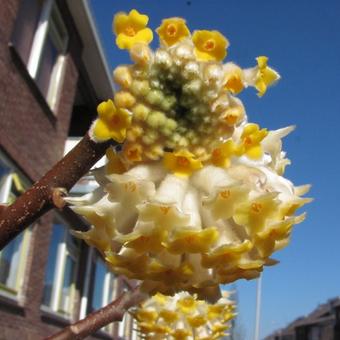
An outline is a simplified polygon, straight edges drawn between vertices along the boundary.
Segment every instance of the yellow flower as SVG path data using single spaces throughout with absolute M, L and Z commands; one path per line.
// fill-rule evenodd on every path
M 152 297 L 154 299 L 156 303 L 162 306 L 166 304 L 167 302 L 167 296 L 162 294 L 158 292 Z
M 265 228 L 267 222 L 280 214 L 278 209 L 279 203 L 276 199 L 277 193 L 268 193 L 258 197 L 250 201 L 245 203 L 238 206 L 233 217 L 236 223 L 244 226 L 248 229 L 250 234 L 255 234 L 261 231 Z
M 216 304 L 214 305 L 209 305 L 208 307 L 207 316 L 208 320 L 212 320 L 218 318 L 222 313 L 226 307 L 225 305 L 221 304 Z
M 193 42 L 195 46 L 195 53 L 198 60 L 207 61 L 220 61 L 224 59 L 227 54 L 226 49 L 229 45 L 228 41 L 219 31 L 213 31 L 202 30 L 198 31 L 195 31 L 192 38 Z
M 266 137 L 268 133 L 267 129 L 261 129 L 260 131 L 259 125 L 251 123 L 245 126 L 243 132 L 241 136 L 242 144 L 238 151 L 240 154 L 244 153 L 250 158 L 256 160 L 262 157 L 263 151 L 260 142 Z
M 149 19 L 147 15 L 140 14 L 137 10 L 133 9 L 128 14 L 121 12 L 115 15 L 113 22 L 113 32 L 117 35 L 116 42 L 117 46 L 121 49 L 130 49 L 134 44 L 138 43 L 142 43 L 149 44 L 153 38 L 153 34 L 152 30 L 146 27 Z
M 205 316 L 199 315 L 195 315 L 197 316 L 188 316 L 187 320 L 190 326 L 194 328 L 197 328 L 202 326 L 206 324 L 207 322 L 207 320 Z
M 176 340 L 183 340 L 188 339 L 186 338 L 192 334 L 191 331 L 190 331 L 186 329 L 177 329 L 171 332 L 172 337 Z
M 235 146 L 233 141 L 232 140 L 228 140 L 213 150 L 211 156 L 211 161 L 215 166 L 224 167 L 229 167 L 230 165 L 230 159 L 234 153 L 235 151 Z
M 237 74 L 235 74 L 227 78 L 225 85 L 223 86 L 233 94 L 237 94 L 241 92 L 243 90 L 244 86 L 242 81 L 239 75 Z
M 185 296 L 177 301 L 177 309 L 183 313 L 186 314 L 188 314 L 194 311 L 197 307 L 197 301 L 194 296 L 192 296 L 188 295 L 190 296 Z
M 130 126 L 131 120 L 130 114 L 126 109 L 120 108 L 117 110 L 112 100 L 108 100 L 108 101 L 100 103 L 97 108 L 99 118 L 94 122 L 93 131 L 94 138 L 99 142 L 108 140 L 112 138 L 114 140 L 119 143 L 121 143 L 125 140 L 126 134 L 126 129 Z
M 264 56 L 260 56 L 256 58 L 258 65 L 258 72 L 256 78 L 255 84 L 255 88 L 259 91 L 258 94 L 260 97 L 263 96 L 267 89 L 267 87 L 273 84 L 278 80 L 280 79 L 280 77 L 278 73 L 274 70 L 267 66 L 267 64 L 268 58 Z
M 178 320 L 179 317 L 177 312 L 176 311 L 172 311 L 167 309 L 162 309 L 159 314 L 161 318 L 163 318 L 165 322 L 169 323 L 173 323 Z
M 131 162 L 140 162 L 142 159 L 143 148 L 142 147 L 139 143 L 128 143 L 123 145 L 123 153 L 126 159 Z
M 241 92 L 244 88 L 244 82 L 243 84 L 244 79 L 243 70 L 235 64 L 229 63 L 225 65 L 225 71 L 224 88 L 233 94 L 237 94 Z
M 156 311 L 152 310 L 143 309 L 139 308 L 136 314 L 136 316 L 137 320 L 141 322 L 154 322 L 157 318 L 158 316 Z
M 136 312 L 132 312 L 132 316 L 137 320 L 137 326 L 140 332 L 141 338 L 152 339 L 176 339 L 180 340 L 191 339 L 203 339 L 207 340 L 220 339 L 223 332 L 231 326 L 230 320 L 235 316 L 233 302 L 226 298 L 221 298 L 214 304 L 207 303 L 206 301 L 198 300 L 196 295 L 191 295 L 186 292 L 181 292 L 171 296 L 161 295 L 161 301 L 154 297 L 149 298 L 138 307 Z M 203 291 L 199 288 L 198 291 Z
M 124 173 L 127 169 L 126 167 L 119 156 L 117 154 L 114 149 L 110 148 L 106 150 L 106 156 L 108 160 L 108 162 L 106 165 L 106 172 L 108 175 L 111 174 L 120 174 Z
M 202 266 L 206 268 L 213 267 L 220 267 L 227 263 L 234 263 L 238 261 L 242 255 L 248 252 L 253 248 L 253 244 L 249 240 L 245 240 L 245 241 L 239 244 L 222 245 L 215 250 L 209 254 L 202 254 Z
M 159 35 L 161 42 L 165 44 L 167 46 L 171 46 L 182 40 L 190 35 L 190 31 L 186 25 L 186 21 L 184 19 L 180 18 L 168 18 L 163 20 L 161 26 L 156 29 L 158 30 L 156 30 Z
M 232 127 L 239 123 L 243 120 L 245 115 L 244 108 L 241 106 L 236 106 L 230 108 L 224 112 L 222 118 L 224 123 L 230 127 Z
M 166 231 L 159 228 L 153 232 L 148 235 L 131 235 L 124 238 L 128 241 L 123 245 L 128 248 L 132 248 L 139 253 L 148 252 L 161 252 L 164 248 L 162 244 L 167 235 Z M 120 238 L 118 236 L 116 240 L 123 240 L 124 236 Z
M 181 150 L 173 153 L 169 152 L 165 152 L 164 157 L 164 166 L 168 169 L 172 171 L 177 175 L 182 176 L 186 176 L 191 175 L 194 171 L 199 169 L 203 167 L 201 161 L 197 160 L 193 154 L 186 150 Z
M 218 220 L 222 218 L 225 219 L 232 217 L 237 206 L 243 202 L 247 199 L 248 193 L 247 189 L 246 189 L 240 185 L 233 185 L 235 186 L 230 186 L 222 189 L 221 191 L 217 192 L 217 195 L 211 199 L 208 198 L 204 203 L 203 201 L 203 206 L 209 208 L 214 219 Z
M 288 240 L 293 226 L 295 224 L 301 223 L 304 220 L 305 216 L 303 213 L 303 215 L 291 217 L 284 220 L 278 222 L 274 222 L 271 224 L 264 230 L 256 234 L 256 247 L 263 257 L 269 257 L 276 249 L 276 244 L 282 241 Z
M 210 227 L 204 229 L 200 231 L 193 230 L 190 228 L 182 228 L 174 233 L 174 240 L 170 242 L 167 246 L 169 252 L 176 254 L 181 254 L 185 252 L 192 253 L 204 253 L 208 252 L 210 247 L 215 244 L 219 236 L 218 229 L 214 227 Z

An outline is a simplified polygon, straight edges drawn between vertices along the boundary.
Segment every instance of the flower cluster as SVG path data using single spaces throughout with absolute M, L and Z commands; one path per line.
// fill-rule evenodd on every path
M 257 57 L 258 66 L 244 70 L 232 63 L 222 64 L 229 42 L 222 34 L 216 31 L 197 30 L 191 35 L 184 19 L 178 18 L 165 19 L 157 30 L 161 46 L 154 52 L 146 45 L 153 39 L 152 31 L 146 27 L 148 19 L 133 9 L 129 14 L 119 13 L 114 18 L 114 31 L 117 35 L 117 46 L 128 49 L 134 64 L 117 67 L 114 71 L 114 79 L 121 89 L 114 95 L 114 101 L 103 102 L 98 110 L 99 118 L 93 126 L 92 133 L 95 140 L 100 141 L 111 138 L 120 143 L 126 138 L 121 156 L 130 166 L 136 163 L 163 158 L 167 150 L 176 151 L 187 150 L 201 162 L 211 163 L 212 152 L 221 142 L 233 136 L 234 129 L 246 121 L 245 110 L 241 102 L 235 95 L 249 85 L 257 88 L 260 95 L 264 94 L 267 87 L 279 79 L 279 75 L 267 65 L 267 57 Z M 101 112 L 110 110 L 112 118 L 108 121 Z M 127 117 L 126 111 L 130 112 L 130 121 Z
M 182 290 L 197 289 L 235 281 L 240 278 L 251 279 L 259 276 L 264 266 L 275 264 L 272 254 L 288 244 L 293 225 L 304 220 L 304 214 L 295 216 L 296 210 L 311 200 L 301 197 L 309 190 L 309 186 L 296 187 L 282 176 L 286 165 L 290 163 L 282 149 L 282 138 L 292 131 L 293 127 L 270 131 L 248 122 L 244 106 L 236 95 L 248 86 L 254 86 L 261 97 L 280 76 L 268 66 L 266 57 L 258 57 L 256 67 L 244 69 L 230 62 L 222 65 L 229 42 L 217 31 L 196 31 L 191 34 L 183 18 L 166 18 L 157 30 L 161 46 L 154 52 L 147 46 L 154 34 L 146 27 L 148 18 L 134 10 L 128 14 L 118 13 L 113 22 L 119 48 L 129 49 L 134 64 L 127 66 L 119 66 L 114 72 L 114 79 L 121 88 L 112 99 L 98 105 L 99 116 L 92 126 L 91 135 L 96 142 L 112 138 L 123 145 L 118 149 L 109 149 L 107 153 L 108 164 L 94 173 L 100 188 L 80 198 L 68 198 L 76 212 L 85 217 L 93 227 L 88 231 L 75 234 L 98 249 L 115 272 L 143 281 L 150 291 L 172 292 Z
M 230 328 L 230 321 L 235 315 L 234 311 L 235 307 L 234 303 L 228 299 L 228 293 L 226 292 L 226 296 L 220 299 L 214 304 L 210 304 L 202 300 L 198 300 L 196 296 L 192 296 L 185 292 L 181 292 L 171 297 L 158 293 L 143 303 L 142 306 L 133 311 L 132 314 L 137 321 L 138 330 L 141 336 L 146 339 L 176 339 L 181 340 L 185 339 L 208 340 L 218 339 L 228 334 L 224 333 Z

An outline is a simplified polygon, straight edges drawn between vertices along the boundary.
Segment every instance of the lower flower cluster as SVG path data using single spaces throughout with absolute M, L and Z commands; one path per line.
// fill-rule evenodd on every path
M 230 321 L 236 314 L 234 313 L 235 307 L 234 303 L 228 299 L 228 293 L 214 304 L 210 304 L 184 292 L 180 292 L 172 297 L 163 295 L 158 293 L 146 301 L 138 308 L 131 313 L 137 321 L 137 325 L 140 336 L 145 339 L 162 340 L 174 339 L 181 340 L 185 339 L 208 340 L 218 339 L 228 334 L 224 333 L 230 328 Z
M 134 279 L 142 280 L 149 291 L 156 292 L 171 293 L 181 290 L 189 290 L 221 284 L 229 283 L 241 278 L 250 279 L 258 277 L 265 266 L 277 263 L 270 255 L 288 244 L 292 226 L 304 220 L 304 214 L 295 217 L 295 211 L 310 200 L 301 196 L 308 191 L 309 186 L 294 187 L 292 183 L 278 174 L 278 170 L 289 160 L 282 158 L 280 138 L 289 132 L 291 128 L 268 132 L 261 144 L 264 154 L 261 160 L 254 161 L 245 156 L 231 157 L 229 166 L 224 168 L 213 165 L 208 165 L 196 170 L 189 176 L 181 176 L 168 169 L 162 161 L 137 165 L 126 171 L 112 149 L 108 154 L 110 160 L 106 166 L 94 172 L 100 187 L 91 193 L 79 198 L 68 198 L 76 212 L 86 218 L 93 225 L 88 232 L 75 232 L 77 236 L 98 249 L 115 272 Z M 183 156 L 182 162 L 188 159 Z

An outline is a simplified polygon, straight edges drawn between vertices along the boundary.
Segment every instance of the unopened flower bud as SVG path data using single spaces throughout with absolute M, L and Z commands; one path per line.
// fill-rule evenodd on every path
M 166 118 L 163 112 L 158 111 L 154 111 L 148 116 L 147 120 L 147 124 L 152 127 L 154 128 L 159 127 L 164 125 L 166 121 Z
M 228 95 L 224 94 L 220 96 L 212 103 L 211 108 L 211 110 L 214 112 L 221 112 L 226 110 L 230 105 L 230 101 Z
M 169 111 L 176 103 L 177 100 L 175 96 L 166 96 L 164 100 L 160 103 L 161 108 L 165 111 Z
M 148 45 L 141 43 L 135 43 L 130 50 L 130 55 L 132 60 L 137 64 L 144 66 L 148 64 L 152 59 L 152 52 Z
M 146 105 L 142 104 L 137 104 L 137 105 L 133 107 L 132 111 L 134 115 L 134 118 L 138 120 L 146 120 L 147 117 L 150 112 L 150 110 Z
M 184 60 L 188 60 L 194 58 L 194 55 L 192 47 L 188 44 L 182 43 L 175 49 L 175 54 L 177 58 L 184 61 Z
M 144 135 L 142 138 L 142 142 L 146 145 L 150 145 L 154 143 L 154 140 L 148 135 Z
M 168 129 L 167 127 L 163 127 L 161 130 L 161 132 L 164 136 L 168 137 L 172 134 L 172 130 Z
M 157 90 L 151 90 L 146 97 L 147 102 L 148 102 L 153 105 L 157 105 L 161 103 L 164 99 L 163 93 L 161 91 Z
M 172 61 L 170 56 L 166 51 L 162 50 L 157 50 L 155 54 L 155 62 L 156 64 L 161 66 L 167 69 L 171 67 L 172 63 Z
M 179 145 L 179 146 L 183 147 L 187 147 L 189 144 L 189 140 L 188 142 L 187 138 L 183 137 L 181 137 L 178 143 Z
M 131 90 L 134 95 L 138 97 L 138 96 L 143 97 L 147 95 L 150 90 L 149 82 L 146 80 L 133 80 L 131 86 Z
M 167 119 L 165 124 L 166 128 L 171 130 L 175 130 L 177 126 L 177 122 L 175 120 L 171 119 Z
M 211 83 L 217 83 L 221 81 L 222 81 L 224 75 L 222 66 L 217 64 L 209 64 L 211 65 L 207 65 L 204 70 L 204 79 L 208 85 L 211 85 Z
M 199 77 L 200 73 L 200 68 L 199 63 L 191 61 L 193 62 L 189 62 L 184 66 L 183 75 L 186 78 L 192 79 L 191 78 Z
M 131 72 L 127 66 L 119 66 L 114 70 L 113 74 L 113 78 L 115 82 L 123 88 L 128 88 L 131 86 L 132 80 Z
M 132 107 L 135 104 L 136 100 L 134 96 L 129 92 L 125 91 L 120 91 L 114 94 L 114 101 L 117 106 L 122 108 L 126 108 L 128 109 Z
M 127 140 L 131 142 L 134 142 L 139 137 L 143 134 L 143 128 L 140 126 L 136 125 L 132 127 L 127 131 Z

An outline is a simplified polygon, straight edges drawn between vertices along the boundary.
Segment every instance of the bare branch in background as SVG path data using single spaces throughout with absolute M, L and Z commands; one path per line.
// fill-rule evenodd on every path
M 91 140 L 87 133 L 76 146 L 62 159 L 27 191 L 19 197 L 14 203 L 7 207 L 1 206 L 0 213 L 0 250 L 4 247 L 21 232 L 46 212 L 55 207 L 59 208 L 63 207 L 63 199 L 62 201 L 63 192 L 69 191 L 77 182 L 81 177 L 85 175 L 96 162 L 104 155 L 106 150 L 112 142 L 96 143 Z
M 124 315 L 130 307 L 136 306 L 148 297 L 148 296 L 140 291 L 139 286 L 134 289 L 124 293 L 117 299 L 106 306 L 90 314 L 85 318 L 65 328 L 56 334 L 48 337 L 44 340 L 69 340 L 82 339 L 96 332 L 96 331 L 114 321 L 122 321 Z

